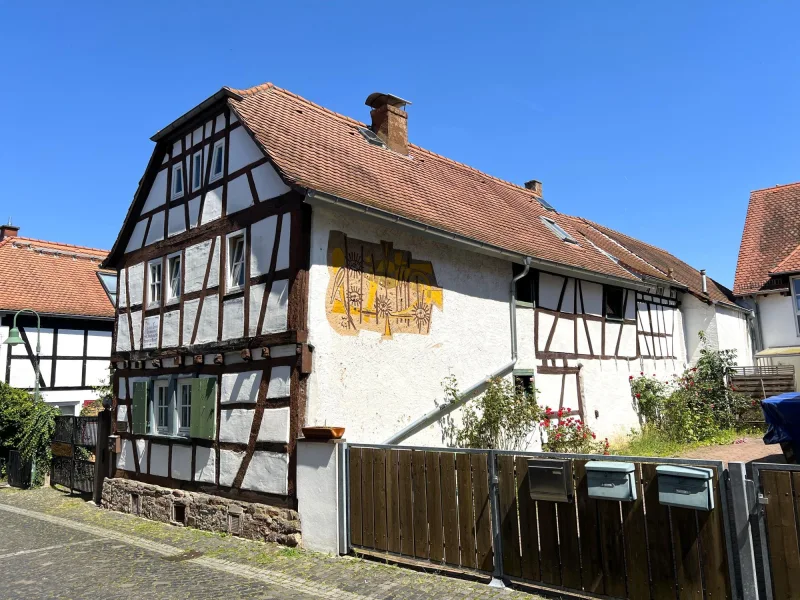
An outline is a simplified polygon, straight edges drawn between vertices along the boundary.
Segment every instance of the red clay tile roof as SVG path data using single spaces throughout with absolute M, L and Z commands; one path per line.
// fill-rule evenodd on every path
M 583 219 L 585 223 L 601 234 L 609 238 L 624 248 L 631 254 L 640 260 L 631 266 L 635 269 L 647 275 L 659 277 L 667 280 L 671 279 L 684 286 L 696 297 L 730 305 L 735 305 L 732 291 L 707 276 L 708 295 L 702 292 L 702 276 L 700 272 L 667 251 L 587 220 Z M 623 262 L 630 260 L 630 255 L 623 257 L 608 250 Z M 640 268 L 646 265 L 650 268 L 646 270 Z M 672 269 L 672 276 L 668 275 Z
M 798 246 L 782 261 L 769 272 L 773 275 L 795 273 L 800 272 L 800 246 Z
M 228 100 L 229 104 L 270 157 L 286 180 L 301 187 L 340 197 L 518 253 L 629 280 L 637 279 L 589 244 L 574 245 L 560 241 L 539 219 L 544 215 L 557 221 L 567 232 L 576 237 L 576 231 L 568 220 L 561 220 L 560 215 L 545 210 L 530 190 L 496 178 L 410 143 L 408 157 L 368 143 L 358 131 L 364 124 L 326 109 L 271 84 L 266 84 L 247 90 L 231 90 L 243 98 Z
M 751 193 L 739 254 L 734 284 L 734 294 L 745 295 L 761 291 L 786 287 L 786 281 L 771 279 L 770 273 L 786 273 L 800 270 L 800 257 L 790 258 L 797 250 L 800 245 L 800 182 L 755 191 Z
M 27 307 L 41 313 L 101 317 L 114 317 L 114 308 L 98 278 L 99 264 L 108 254 L 104 250 L 51 242 L 22 237 L 9 237 L 0 242 L 0 310 L 19 310 Z

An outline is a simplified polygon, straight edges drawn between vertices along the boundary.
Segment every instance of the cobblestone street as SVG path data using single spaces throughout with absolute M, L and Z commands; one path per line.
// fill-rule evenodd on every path
M 1 599 L 81 598 L 216 598 L 310 599 L 314 598 L 361 599 L 421 599 L 492 598 L 536 600 L 537 596 L 519 591 L 493 589 L 482 583 L 474 583 L 353 558 L 338 558 L 185 528 L 174 527 L 99 509 L 78 498 L 71 498 L 50 488 L 28 491 L 0 487 L 0 595 Z

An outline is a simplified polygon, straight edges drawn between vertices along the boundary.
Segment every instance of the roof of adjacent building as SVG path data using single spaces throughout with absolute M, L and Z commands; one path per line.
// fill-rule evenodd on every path
M 107 256 L 107 251 L 85 247 L 16 236 L 3 238 L 0 243 L 0 310 L 14 311 L 28 308 L 44 314 L 114 318 L 114 307 L 98 276 L 98 272 L 116 274 L 99 269 L 100 262 Z
M 800 182 L 791 184 L 772 187 L 751 192 L 740 248 L 734 284 L 734 293 L 739 296 L 787 287 L 786 278 L 777 278 L 772 276 L 800 272 Z
M 226 101 L 287 183 L 297 189 L 313 190 L 368 208 L 376 209 L 513 253 L 628 281 L 641 281 L 641 275 L 669 281 L 669 269 L 674 271 L 674 283 L 707 300 L 733 304 L 729 291 L 709 278 L 709 295 L 702 294 L 699 272 L 667 252 L 585 220 L 547 210 L 540 202 L 541 197 L 529 189 L 500 179 L 410 143 L 408 156 L 368 142 L 360 131 L 369 125 L 332 111 L 270 83 L 242 90 L 224 88 L 159 132 L 153 139 L 160 142 L 215 102 Z M 542 221 L 542 217 L 553 220 L 579 243 L 562 242 Z M 115 257 L 125 245 L 118 239 L 111 254 Z
M 708 294 L 703 292 L 701 272 L 665 250 L 593 222 L 582 219 L 586 225 L 615 243 L 622 252 L 614 252 L 615 248 L 609 247 L 607 251 L 619 259 L 621 263 L 629 264 L 642 274 L 674 282 L 684 287 L 692 294 L 701 299 L 723 304 L 736 305 L 733 292 L 710 277 L 706 276 Z M 590 234 L 586 236 L 593 240 L 598 240 L 597 235 Z

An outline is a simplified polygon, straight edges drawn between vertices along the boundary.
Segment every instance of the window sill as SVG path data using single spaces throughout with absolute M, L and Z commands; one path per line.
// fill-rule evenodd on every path
M 607 317 L 609 316 L 605 317 L 605 318 L 607 322 L 622 323 L 625 321 L 624 317 Z
M 224 174 L 220 173 L 216 175 L 212 175 L 209 179 L 209 183 L 213 183 L 221 179 L 222 179 L 223 175 Z
M 518 300 L 516 300 L 516 307 L 521 308 L 535 308 L 535 304 L 533 302 L 529 302 Z
M 231 287 L 227 288 L 225 292 L 225 296 L 243 292 L 245 288 L 245 286 L 241 285 L 243 286 L 239 286 Z

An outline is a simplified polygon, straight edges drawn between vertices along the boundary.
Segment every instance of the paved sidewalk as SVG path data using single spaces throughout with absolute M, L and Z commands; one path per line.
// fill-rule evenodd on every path
M 373 599 L 482 599 L 535 600 L 539 597 L 519 591 L 494 589 L 484 585 L 348 557 L 333 557 L 224 535 L 167 525 L 100 509 L 49 488 L 27 491 L 0 487 L 0 598 L 222 598 L 309 599 L 324 598 L 352 600 Z

